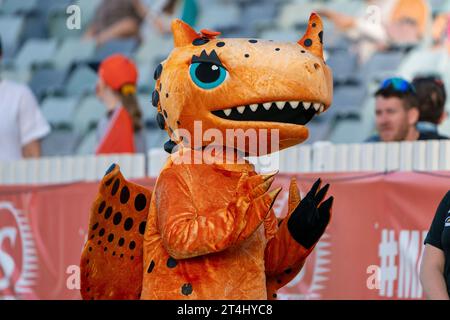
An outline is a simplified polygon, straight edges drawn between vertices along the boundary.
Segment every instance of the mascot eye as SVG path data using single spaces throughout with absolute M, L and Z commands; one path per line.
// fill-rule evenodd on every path
M 225 78 L 226 80 L 227 73 L 226 69 L 222 66 L 211 63 L 201 62 L 197 62 L 190 65 L 190 75 L 195 84 L 199 87 L 203 89 L 212 89 L 217 87 L 224 82 Z

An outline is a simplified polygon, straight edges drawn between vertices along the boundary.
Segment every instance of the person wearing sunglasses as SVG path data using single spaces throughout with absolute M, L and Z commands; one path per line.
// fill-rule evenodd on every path
M 438 134 L 438 125 L 442 124 L 447 119 L 447 112 L 445 111 L 446 97 L 446 92 L 444 83 L 439 77 L 431 76 L 415 77 L 412 83 L 416 90 L 419 101 L 419 110 L 420 112 L 419 121 L 416 128 L 421 132 L 432 134 L 439 136 L 442 138 L 448 138 Z
M 409 82 L 401 78 L 389 78 L 382 82 L 380 87 L 375 94 L 375 99 L 376 127 L 378 134 L 366 140 L 368 142 L 377 142 L 408 141 L 423 140 L 444 139 L 441 136 L 427 132 L 420 132 L 416 127 L 418 121 L 420 116 L 419 106 L 419 102 L 416 90 Z

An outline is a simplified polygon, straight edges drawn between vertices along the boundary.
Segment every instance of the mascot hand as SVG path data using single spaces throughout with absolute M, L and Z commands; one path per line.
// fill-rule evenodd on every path
M 256 175 L 249 177 L 247 172 L 244 172 L 241 176 L 238 183 L 235 201 L 233 201 L 236 207 L 237 216 L 235 217 L 237 233 L 239 239 L 244 239 L 251 235 L 260 225 L 268 215 L 275 200 L 282 188 L 279 188 L 269 191 L 269 189 L 274 180 L 274 174 L 264 175 Z
M 331 214 L 331 209 L 333 201 L 333 197 L 328 198 L 326 201 L 322 202 L 329 188 L 329 184 L 326 185 L 318 191 L 321 183 L 319 178 L 305 197 L 301 201 L 289 218 L 288 223 L 288 228 L 291 235 L 298 243 L 307 249 L 309 249 L 319 240 L 330 220 Z

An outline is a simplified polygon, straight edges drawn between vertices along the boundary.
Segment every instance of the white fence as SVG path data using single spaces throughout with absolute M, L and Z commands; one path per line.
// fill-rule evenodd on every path
M 144 177 L 146 173 L 145 168 L 145 154 L 137 154 L 135 155 L 81 156 L 57 157 L 34 159 L 0 163 L 0 184 L 43 184 L 66 183 L 81 181 L 96 181 L 101 179 L 108 168 L 112 163 L 118 163 L 124 175 L 129 178 L 137 178 Z
M 301 145 L 287 149 L 275 154 L 257 159 L 250 159 L 255 165 L 258 171 L 271 171 L 277 169 L 281 172 L 292 173 L 324 172 L 393 171 L 450 171 L 450 140 L 391 143 L 341 144 L 336 145 L 326 142 L 320 142 L 313 145 Z M 147 155 L 141 154 L 129 154 L 101 156 L 82 156 L 43 158 L 0 163 L 0 184 L 4 185 L 19 184 L 50 184 L 100 180 L 109 166 L 113 163 L 119 164 L 125 177 L 132 179 L 148 176 L 156 177 L 169 156 L 163 149 L 151 149 Z
M 341 144 L 333 145 L 329 143 L 318 143 L 312 146 L 302 146 L 282 151 L 280 155 L 280 172 L 327 172 L 384 171 L 445 171 L 450 170 L 450 140 L 431 140 L 429 141 L 403 142 L 383 143 L 349 144 Z

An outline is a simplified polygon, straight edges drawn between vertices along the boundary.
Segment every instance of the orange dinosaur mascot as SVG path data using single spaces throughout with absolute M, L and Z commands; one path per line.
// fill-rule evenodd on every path
M 227 133 L 255 130 L 258 142 L 273 146 L 276 132 L 278 150 L 302 143 L 308 136 L 307 122 L 330 107 L 332 96 L 332 74 L 323 59 L 322 44 L 323 32 L 321 17 L 312 13 L 306 35 L 296 43 L 282 43 L 265 40 L 243 39 L 216 39 L 219 33 L 207 30 L 198 33 L 178 19 L 172 25 L 175 47 L 170 55 L 155 71 L 156 85 L 152 101 L 158 109 L 158 124 L 168 131 L 171 140 L 166 149 L 171 153 L 157 180 L 153 192 L 125 180 L 116 164 L 111 166 L 101 183 L 98 197 L 92 207 L 88 239 L 81 257 L 81 294 L 84 299 L 275 299 L 277 290 L 295 278 L 330 221 L 333 197 L 325 199 L 329 185 L 320 188 L 320 178 L 302 200 L 295 181 L 291 181 L 287 217 L 277 220 L 271 207 L 281 189 L 270 190 L 275 174 L 259 175 L 245 157 L 249 155 L 258 156 L 274 152 L 276 148 L 252 148 L 238 143 L 241 136 Z M 206 138 L 193 147 L 196 127 L 200 122 L 203 132 L 214 132 L 216 139 Z M 225 139 L 217 139 L 219 132 Z

